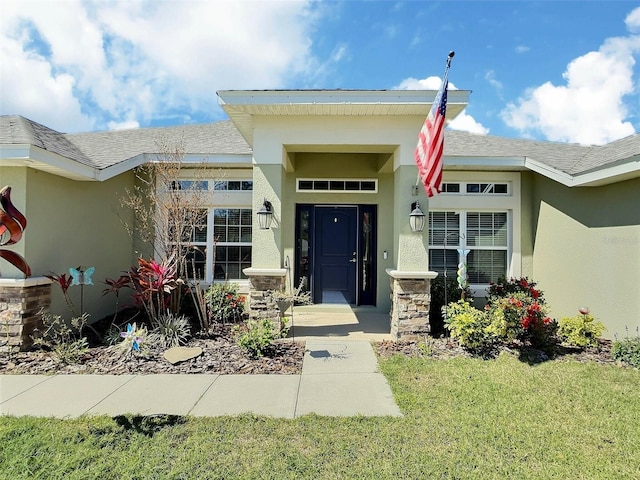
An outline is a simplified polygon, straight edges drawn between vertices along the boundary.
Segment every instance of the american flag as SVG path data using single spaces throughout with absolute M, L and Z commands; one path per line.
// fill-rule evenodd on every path
M 442 159 L 444 144 L 444 131 L 447 97 L 448 79 L 446 73 L 444 79 L 427 117 L 418 136 L 418 141 L 414 155 L 418 170 L 419 176 L 428 197 L 431 197 L 441 192 L 442 178 Z

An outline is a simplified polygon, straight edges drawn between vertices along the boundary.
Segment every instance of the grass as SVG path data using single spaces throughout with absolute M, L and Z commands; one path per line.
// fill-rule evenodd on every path
M 206 419 L 174 417 L 98 417 L 67 420 L 4 417 L 0 423 L 0 479 L 104 479 L 271 478 L 275 479 L 328 478 L 553 479 L 603 479 L 640 477 L 640 371 L 593 364 L 554 361 L 532 366 L 506 355 L 491 361 L 460 358 L 444 361 L 397 356 L 380 362 L 405 416 L 401 418 L 332 418 L 309 416 L 293 420 L 247 416 Z

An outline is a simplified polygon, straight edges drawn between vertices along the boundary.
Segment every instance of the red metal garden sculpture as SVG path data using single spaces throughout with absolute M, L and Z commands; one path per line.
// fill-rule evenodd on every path
M 25 217 L 12 203 L 10 198 L 11 186 L 5 186 L 0 191 L 0 246 L 11 245 L 17 243 L 22 237 L 22 235 L 27 226 L 27 222 Z M 10 250 L 0 249 L 0 257 L 8 261 L 17 268 L 24 273 L 25 277 L 29 277 L 31 273 L 30 267 L 22 256 L 15 252 Z

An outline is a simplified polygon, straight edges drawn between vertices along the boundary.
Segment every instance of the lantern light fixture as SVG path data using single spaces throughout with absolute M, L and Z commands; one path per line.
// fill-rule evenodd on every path
M 263 230 L 268 230 L 270 227 L 273 215 L 273 208 L 272 204 L 268 200 L 264 199 L 263 204 L 260 208 L 256 213 L 258 218 L 259 228 Z
M 409 217 L 409 221 L 412 232 L 422 232 L 424 228 L 425 220 L 425 215 L 420 208 L 419 202 L 416 201 L 411 204 L 411 211 Z

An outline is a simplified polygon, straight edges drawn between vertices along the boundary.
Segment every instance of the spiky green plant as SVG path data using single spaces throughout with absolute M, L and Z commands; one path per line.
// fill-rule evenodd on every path
M 177 316 L 170 312 L 158 316 L 156 327 L 151 333 L 153 337 L 162 347 L 167 348 L 175 347 L 186 343 L 190 337 L 190 326 L 189 319 L 184 315 Z

